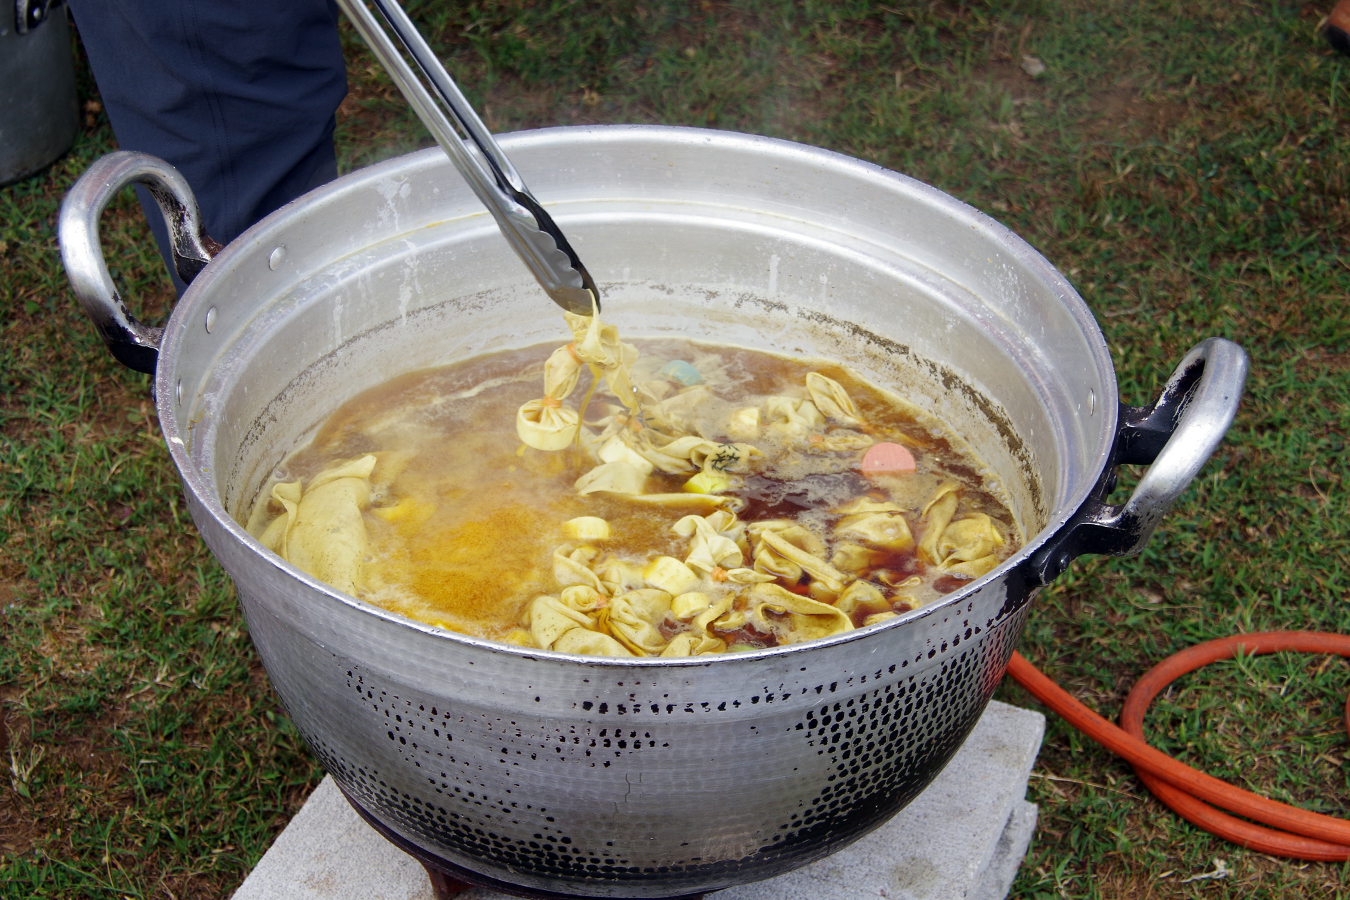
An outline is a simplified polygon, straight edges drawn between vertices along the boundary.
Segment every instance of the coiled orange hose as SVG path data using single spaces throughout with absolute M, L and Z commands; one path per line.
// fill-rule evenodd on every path
M 1163 660 L 1141 678 L 1124 701 L 1120 728 L 1088 709 L 1014 651 L 1006 673 L 1077 729 L 1129 762 L 1151 792 L 1186 820 L 1226 840 L 1263 853 L 1304 860 L 1343 861 L 1350 859 L 1350 821 L 1315 813 L 1264 798 L 1192 768 L 1150 746 L 1143 737 L 1143 718 L 1150 702 L 1174 679 L 1208 664 L 1241 653 L 1259 655 L 1289 650 L 1350 657 L 1350 636 L 1313 632 L 1271 632 L 1233 636 L 1197 645 Z M 1219 807 L 1262 824 L 1254 825 L 1214 808 Z M 1350 729 L 1350 700 L 1344 713 Z

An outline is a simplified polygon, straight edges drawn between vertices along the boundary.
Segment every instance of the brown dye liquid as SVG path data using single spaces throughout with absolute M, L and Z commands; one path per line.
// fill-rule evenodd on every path
M 495 640 L 515 629 L 527 605 L 537 594 L 558 592 L 552 573 L 553 552 L 567 541 L 562 524 L 579 515 L 607 519 L 613 538 L 602 545 L 606 553 L 640 563 L 662 554 L 684 559 L 688 541 L 672 533 L 671 526 L 691 510 L 662 508 L 616 496 L 577 496 L 572 484 L 595 464 L 572 449 L 550 453 L 522 447 L 515 431 L 516 408 L 541 395 L 542 366 L 553 345 L 503 352 L 442 368 L 409 373 L 352 399 L 334 414 L 309 445 L 287 461 L 280 480 L 306 479 L 335 461 L 372 453 L 382 456 L 373 476 L 376 490 L 364 519 L 387 585 L 366 599 L 415 619 Z M 763 396 L 786 394 L 805 397 L 804 378 L 813 370 L 837 380 L 853 399 L 873 438 L 901 443 L 913 451 L 919 471 L 887 487 L 867 480 L 859 470 L 863 452 L 783 453 L 770 442 L 750 441 L 766 453 L 734 492 L 745 501 L 741 522 L 794 518 L 828 540 L 839 507 L 859 497 L 895 501 L 913 510 L 906 515 L 917 545 L 924 538 L 920 510 L 939 484 L 952 478 L 964 484 L 959 515 L 977 511 L 990 514 L 1005 535 L 1007 555 L 1015 550 L 1017 535 L 1008 511 L 980 479 L 978 462 L 955 449 L 938 424 L 836 365 L 790 359 L 739 348 L 665 340 L 635 342 L 645 359 L 716 359 L 724 373 L 706 410 L 713 413 L 757 405 Z M 888 554 L 864 576 L 890 595 L 890 588 L 917 573 L 925 579 L 919 598 L 924 603 L 960 586 L 961 581 L 929 569 L 912 551 Z M 773 646 L 774 637 L 748 628 L 721 636 L 733 647 Z M 679 493 L 689 475 L 665 475 L 657 471 L 647 480 L 647 493 Z M 594 422 L 614 400 L 598 391 L 586 418 Z M 567 402 L 574 406 L 589 386 L 588 374 Z M 877 610 L 856 610 L 855 626 Z M 727 434 L 703 434 L 715 440 L 729 441 Z M 390 468 L 398 472 L 387 484 L 381 483 Z M 413 453 L 400 468 L 392 461 Z

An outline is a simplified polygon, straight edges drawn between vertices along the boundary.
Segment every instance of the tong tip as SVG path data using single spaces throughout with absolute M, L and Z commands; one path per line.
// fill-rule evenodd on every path
M 549 291 L 550 297 L 564 310 L 575 315 L 590 316 L 599 313 L 601 305 L 599 292 L 589 274 L 583 268 L 577 270 L 581 276 L 583 287 L 566 286 Z

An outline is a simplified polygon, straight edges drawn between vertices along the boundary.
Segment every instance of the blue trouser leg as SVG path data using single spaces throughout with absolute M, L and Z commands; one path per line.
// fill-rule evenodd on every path
M 208 234 L 225 244 L 263 216 L 337 175 L 333 144 L 334 112 L 348 90 L 337 28 L 338 11 L 331 0 L 69 0 L 75 20 L 120 148 L 148 152 L 173 164 L 182 172 L 199 200 Z M 162 252 L 167 256 L 167 233 L 152 201 L 146 211 Z

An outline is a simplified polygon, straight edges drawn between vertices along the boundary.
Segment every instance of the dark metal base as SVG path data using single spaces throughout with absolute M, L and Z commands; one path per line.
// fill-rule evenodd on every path
M 432 854 L 395 833 L 369 813 L 343 789 L 343 796 L 367 824 L 401 850 L 413 857 L 427 870 L 436 900 L 448 900 L 474 887 L 482 887 L 509 895 L 540 900 L 581 900 L 583 895 L 533 890 L 496 880 L 464 868 Z M 705 894 L 686 894 L 664 900 L 702 900 Z
M 423 863 L 430 880 L 435 900 L 447 900 L 475 887 L 470 884 L 453 878 L 441 872 L 427 864 Z

